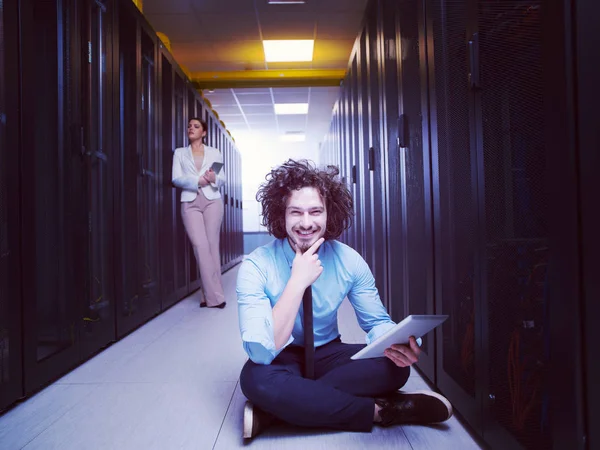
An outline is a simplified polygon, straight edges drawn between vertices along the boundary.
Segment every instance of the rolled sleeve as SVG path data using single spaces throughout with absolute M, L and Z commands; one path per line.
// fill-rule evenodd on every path
M 199 176 L 189 175 L 185 175 L 182 165 L 181 160 L 181 156 L 180 151 L 176 150 L 173 156 L 172 173 L 172 184 L 177 187 L 184 190 L 196 192 L 198 191 Z
M 294 340 L 292 336 L 280 350 L 275 348 L 272 308 L 271 303 L 265 292 L 266 280 L 266 274 L 251 260 L 245 260 L 242 264 L 238 274 L 236 290 L 237 291 L 239 324 L 244 349 L 252 361 L 258 364 L 268 365 L 288 345 Z
M 348 298 L 355 310 L 358 322 L 361 327 L 367 334 L 365 343 L 369 344 L 396 325 L 391 319 L 382 303 L 375 285 L 375 281 L 371 271 L 367 264 L 357 253 L 353 284 L 348 294 Z

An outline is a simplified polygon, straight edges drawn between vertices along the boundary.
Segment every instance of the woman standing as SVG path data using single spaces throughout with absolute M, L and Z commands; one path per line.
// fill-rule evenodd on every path
M 187 234 L 191 242 L 196 260 L 200 270 L 202 286 L 206 301 L 201 303 L 200 307 L 224 308 L 226 304 L 221 279 L 219 240 L 224 208 L 219 189 L 226 181 L 225 171 L 222 166 L 213 170 L 213 163 L 224 163 L 220 151 L 203 143 L 207 133 L 207 123 L 198 118 L 191 118 L 188 123 L 188 136 L 190 145 L 176 149 L 174 153 L 172 173 L 172 183 L 177 187 L 182 189 L 181 198 L 181 214 Z

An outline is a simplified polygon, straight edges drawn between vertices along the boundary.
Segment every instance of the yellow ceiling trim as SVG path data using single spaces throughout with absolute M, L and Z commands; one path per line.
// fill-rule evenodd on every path
M 133 2 L 142 13 L 143 11 L 143 0 L 133 0 Z
M 289 70 L 260 70 L 220 72 L 195 72 L 191 74 L 190 78 L 197 89 L 247 88 L 252 87 L 305 87 L 328 86 L 339 86 L 341 81 L 345 78 L 346 69 L 291 69 Z

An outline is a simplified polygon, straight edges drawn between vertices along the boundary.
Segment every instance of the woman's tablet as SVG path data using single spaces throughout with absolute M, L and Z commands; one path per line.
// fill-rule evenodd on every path
M 352 356 L 352 360 L 383 357 L 385 349 L 390 347 L 393 344 L 408 344 L 410 335 L 416 338 L 424 336 L 447 319 L 449 315 L 409 315 L 394 327 L 367 346 Z

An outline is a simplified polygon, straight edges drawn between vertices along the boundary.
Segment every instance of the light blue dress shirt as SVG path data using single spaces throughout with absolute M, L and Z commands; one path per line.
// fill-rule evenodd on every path
M 312 286 L 314 337 L 315 347 L 319 347 L 339 337 L 337 321 L 337 312 L 346 295 L 355 310 L 359 325 L 367 334 L 366 338 L 367 344 L 376 339 L 395 325 L 381 302 L 372 273 L 363 258 L 352 248 L 338 241 L 331 240 L 323 243 L 319 248 L 318 253 L 324 270 Z M 291 275 L 291 269 L 295 254 L 287 239 L 276 239 L 270 243 L 255 250 L 245 259 L 240 268 L 237 280 L 237 292 L 240 330 L 245 351 L 254 363 L 268 365 L 288 344 L 303 345 L 304 339 L 302 322 L 303 310 L 300 306 L 290 338 L 281 349 L 275 349 L 272 309 L 279 299 Z

